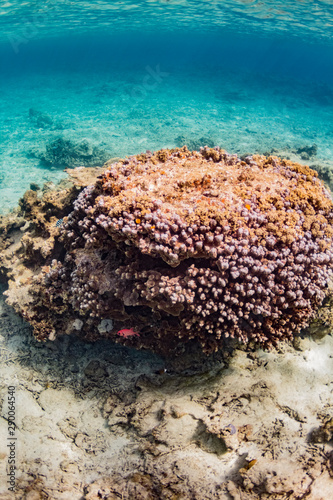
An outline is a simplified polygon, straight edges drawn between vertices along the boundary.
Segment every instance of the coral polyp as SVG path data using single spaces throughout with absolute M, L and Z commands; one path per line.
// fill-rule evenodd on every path
M 191 152 L 184 148 L 132 156 L 107 166 L 94 184 L 83 189 L 74 202 L 72 211 L 60 226 L 57 244 L 62 246 L 61 258 L 51 259 L 35 280 L 33 306 L 26 316 L 34 326 L 36 336 L 41 339 L 63 333 L 79 319 L 82 323 L 79 334 L 90 340 L 99 339 L 102 330 L 97 328 L 102 320 L 112 320 L 112 327 L 102 335 L 136 347 L 145 347 L 165 354 L 193 339 L 199 342 L 206 353 L 222 349 L 226 338 L 234 338 L 243 343 L 255 342 L 265 346 L 275 345 L 281 340 L 292 339 L 293 335 L 308 325 L 328 293 L 328 283 L 332 273 L 333 206 L 331 196 L 315 172 L 308 167 L 275 157 L 252 155 L 243 160 L 218 148 L 204 148 L 199 152 Z M 128 328 L 138 334 L 119 338 L 117 331 Z

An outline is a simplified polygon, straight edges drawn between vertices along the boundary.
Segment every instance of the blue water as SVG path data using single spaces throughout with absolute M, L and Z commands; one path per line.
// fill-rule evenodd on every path
M 131 0 L 86 2 L 77 1 L 20 2 L 16 0 L 0 4 L 0 211 L 5 212 L 17 205 L 18 199 L 32 183 L 57 182 L 65 176 L 63 165 L 47 164 L 40 159 L 47 147 L 59 138 L 102 150 L 107 157 L 117 157 L 186 143 L 195 148 L 214 143 L 239 154 L 294 149 L 315 144 L 318 148 L 316 162 L 333 162 L 333 1 L 258 1 L 148 0 L 135 3 Z

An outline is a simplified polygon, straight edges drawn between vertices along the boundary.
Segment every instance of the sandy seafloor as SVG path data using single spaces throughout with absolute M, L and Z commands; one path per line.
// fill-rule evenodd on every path
M 218 357 L 200 359 L 189 356 L 182 359 L 166 361 L 149 353 L 137 352 L 109 342 L 86 344 L 69 337 L 43 344 L 35 341 L 28 326 L 1 299 L 0 308 L 1 327 L 0 346 L 1 359 L 0 482 L 0 499 L 118 499 L 203 499 L 243 500 L 259 498 L 329 500 L 332 494 L 333 474 L 333 458 L 332 443 L 313 441 L 314 433 L 333 416 L 333 337 L 329 335 L 319 340 L 301 338 L 295 347 L 283 345 L 279 351 L 247 353 L 237 350 L 226 364 Z M 16 475 L 17 485 L 16 494 L 6 492 L 6 465 L 8 454 L 7 395 L 9 386 L 15 386 L 16 404 Z
M 239 350 L 226 362 L 220 357 L 199 358 L 190 354 L 184 359 L 165 360 L 147 352 L 136 352 L 111 343 L 86 344 L 70 337 L 42 344 L 35 342 L 29 327 L 6 304 L 1 294 L 0 307 L 0 410 L 0 499 L 91 499 L 220 499 L 225 500 L 286 499 L 331 500 L 333 488 L 333 430 L 327 429 L 326 442 L 320 443 L 313 439 L 314 433 L 333 417 L 333 336 L 300 339 L 295 346 L 282 345 L 280 351 L 247 353 Z M 186 144 L 203 145 L 208 141 L 240 154 L 269 151 L 274 148 L 296 159 L 290 151 L 316 144 L 318 149 L 310 163 L 332 167 L 333 107 L 333 87 L 327 82 L 295 75 L 287 78 L 278 71 L 243 70 L 200 62 L 200 67 L 184 64 L 181 70 L 167 61 L 140 59 L 136 65 L 86 73 L 77 69 L 34 71 L 0 77 L 0 213 L 13 208 L 31 183 L 57 182 L 65 175 L 62 168 L 44 166 L 29 153 L 45 151 L 45 146 L 59 137 L 73 141 L 85 140 L 115 157 Z M 17 447 L 16 464 L 17 493 L 8 493 L 6 471 L 8 456 L 7 390 L 13 384 L 16 388 Z M 164 76 L 146 86 L 149 68 L 156 69 L 158 64 Z M 48 118 L 41 128 L 29 116 L 30 107 Z

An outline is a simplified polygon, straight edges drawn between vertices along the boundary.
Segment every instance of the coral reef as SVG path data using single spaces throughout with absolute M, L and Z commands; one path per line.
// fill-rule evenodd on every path
M 84 165 L 86 167 L 91 167 L 103 165 L 110 157 L 110 153 L 97 147 L 92 145 L 89 141 L 85 140 L 80 142 L 76 142 L 59 137 L 47 144 L 45 151 L 30 151 L 30 156 L 38 158 L 44 166 L 51 167 L 72 168 Z
M 218 148 L 202 148 L 201 152 L 190 152 L 185 148 L 150 152 L 105 165 L 104 171 L 94 184 L 88 185 L 77 197 L 70 212 L 71 197 L 65 196 L 66 211 L 47 208 L 50 202 L 45 199 L 38 204 L 36 192 L 29 191 L 20 205 L 25 217 L 41 226 L 41 218 L 33 215 L 35 203 L 45 211 L 50 210 L 63 222 L 50 219 L 48 231 L 51 236 L 46 242 L 25 234 L 21 241 L 21 249 L 32 267 L 41 255 L 43 261 L 25 291 L 26 302 L 24 307 L 17 304 L 17 293 L 8 292 L 14 306 L 33 326 L 38 339 L 52 339 L 64 333 L 75 333 L 90 341 L 106 336 L 131 346 L 148 348 L 164 354 L 172 352 L 177 348 L 181 352 L 188 341 L 197 340 L 206 353 L 222 349 L 227 338 L 244 343 L 254 342 L 267 346 L 275 345 L 281 340 L 292 339 L 294 334 L 309 325 L 329 291 L 328 286 L 332 262 L 333 206 L 331 197 L 315 172 L 308 167 L 275 157 L 251 156 L 243 160 Z M 82 172 L 79 168 L 72 178 L 79 179 Z M 121 335 L 122 331 L 133 331 L 136 335 Z M 53 193 L 53 198 L 61 200 L 61 195 Z
M 101 173 L 102 169 L 79 168 L 69 171 L 72 180 L 63 180 L 56 186 L 52 183 L 45 184 L 42 192 L 36 185 L 32 185 L 32 189 L 28 190 L 20 201 L 17 209 L 5 216 L 0 216 L 0 278 L 5 281 L 9 281 L 9 287 L 7 291 L 8 301 L 21 315 L 30 299 L 31 283 L 34 276 L 41 271 L 41 267 L 50 258 L 54 258 L 63 249 L 58 241 L 59 229 L 57 222 L 67 215 L 72 210 L 73 202 L 82 188 L 95 181 L 97 176 Z

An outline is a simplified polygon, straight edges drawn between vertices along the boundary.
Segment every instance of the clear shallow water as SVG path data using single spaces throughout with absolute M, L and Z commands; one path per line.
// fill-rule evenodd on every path
M 12 1 L 0 2 L 0 213 L 13 208 L 31 183 L 57 182 L 65 175 L 61 167 L 44 165 L 38 157 L 55 141 L 61 139 L 98 148 L 113 157 L 187 144 L 195 148 L 208 142 L 241 154 L 318 145 L 317 162 L 330 160 L 333 167 L 333 47 L 332 43 L 333 1 L 172 0 L 108 1 Z M 160 369 L 160 361 L 141 351 L 127 355 L 125 350 L 99 343 L 82 345 L 66 336 L 51 345 L 38 345 L 24 334 L 26 326 L 0 302 L 2 321 L 0 353 L 4 354 L 3 381 L 12 385 L 17 378 L 19 387 L 18 416 L 21 429 L 18 466 L 46 492 L 70 488 L 71 475 L 76 486 L 110 474 L 110 470 L 135 471 L 139 466 L 135 435 L 121 433 L 122 444 L 117 440 L 112 421 L 95 417 L 115 388 L 126 406 L 140 386 L 137 377 Z M 305 446 L 306 439 L 323 421 L 318 419 L 330 405 L 328 380 L 333 379 L 328 370 L 331 345 L 321 341 L 318 347 L 313 341 L 302 344 L 300 352 L 286 352 L 282 364 L 279 353 L 261 353 L 257 360 L 239 357 L 233 365 L 229 380 L 223 372 L 220 378 L 190 378 L 182 376 L 166 388 L 165 409 L 180 406 L 193 415 L 193 390 L 198 393 L 196 401 L 207 401 L 207 409 L 199 409 L 194 425 L 201 422 L 205 411 L 211 418 L 213 405 L 219 414 L 227 409 L 225 424 L 240 428 L 245 422 L 258 431 L 249 456 L 258 444 L 259 477 L 263 478 L 272 465 L 271 452 L 281 462 L 282 453 L 291 492 L 295 486 L 293 463 L 298 463 L 304 472 L 302 484 L 307 485 L 313 463 L 319 463 L 315 445 Z M 194 475 L 211 491 L 218 478 L 219 486 L 226 471 L 235 471 L 235 449 L 230 461 L 223 464 L 216 454 L 217 467 L 212 469 L 212 452 L 204 462 L 204 447 L 197 455 L 184 453 L 189 447 L 181 442 L 174 417 L 165 429 L 175 429 L 175 437 L 170 446 L 172 464 L 202 464 L 203 474 L 198 466 Z M 99 360 L 110 376 L 89 381 L 85 371 L 91 361 Z M 81 472 L 72 473 L 72 461 L 63 461 L 62 452 L 73 448 Z M 252 408 L 237 405 L 249 388 L 257 390 Z M 165 484 L 165 464 L 159 466 L 154 457 L 153 472 Z M 312 490 L 324 488 L 325 476 L 316 476 L 311 483 Z M 154 405 L 142 409 L 153 423 L 157 409 Z M 245 463 L 244 446 L 241 442 L 236 466 Z M 147 405 L 156 395 L 142 384 Z M 226 387 L 225 395 L 216 403 L 215 393 L 222 385 Z M 179 472 L 190 487 L 193 470 L 184 475 L 182 467 Z M 139 435 L 150 435 L 144 419 Z M 179 361 L 178 367 L 183 370 L 192 355 Z M 295 416 L 300 415 L 302 433 L 296 430 Z M 323 455 L 321 471 L 327 475 L 327 460 Z M 72 441 L 74 429 L 83 440 Z M 190 392 L 180 393 L 183 381 Z M 145 455 L 142 470 L 148 474 Z M 176 386 L 176 400 L 170 396 Z M 211 405 L 207 393 L 215 397 Z M 73 398 L 79 391 L 80 401 Z M 263 377 L 267 383 L 263 392 Z
M 84 140 L 92 147 L 97 147 L 113 157 L 186 144 L 198 147 L 204 143 L 218 144 L 231 152 L 242 154 L 318 144 L 318 160 L 333 160 L 333 77 L 332 56 L 333 2 L 220 1 L 143 1 L 137 4 L 128 0 L 120 2 L 45 2 L 4 2 L 0 9 L 1 41 L 0 46 L 0 209 L 3 213 L 16 205 L 19 198 L 31 183 L 57 182 L 64 174 L 61 168 L 42 165 L 38 157 L 48 145 L 60 138 L 77 142 Z
M 311 35 L 331 39 L 330 31 L 333 26 L 332 0 L 184 0 L 142 0 L 135 2 L 131 0 L 114 0 L 74 1 L 68 0 L 28 1 L 12 0 L 2 2 L 0 9 L 0 26 L 3 37 L 10 36 L 13 40 L 19 36 L 27 38 L 58 35 L 60 29 L 62 33 L 100 31 L 143 30 L 169 29 L 173 30 L 194 29 L 200 31 L 227 29 L 236 32 L 251 32 L 259 30 L 265 33 L 278 33 L 293 35 L 298 37 Z

